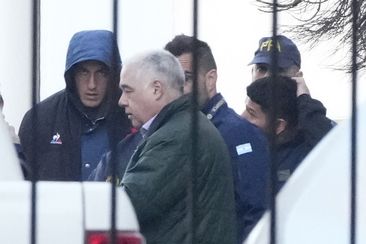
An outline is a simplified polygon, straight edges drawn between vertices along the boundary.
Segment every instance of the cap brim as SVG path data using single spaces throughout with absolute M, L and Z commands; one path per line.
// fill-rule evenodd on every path
M 261 63 L 270 65 L 271 62 L 269 57 L 267 56 L 255 56 L 253 59 L 248 65 L 251 65 Z
M 260 64 L 264 64 L 271 65 L 271 60 L 269 56 L 255 56 L 251 62 L 247 65 Z M 278 67 L 281 68 L 285 69 L 291 67 L 291 65 L 297 65 L 291 61 L 285 60 L 284 60 L 279 57 L 278 63 Z

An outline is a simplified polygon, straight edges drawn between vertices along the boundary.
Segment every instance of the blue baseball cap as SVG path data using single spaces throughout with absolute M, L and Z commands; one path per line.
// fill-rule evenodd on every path
M 262 63 L 270 65 L 271 63 L 271 54 L 274 48 L 277 47 L 278 53 L 278 66 L 281 68 L 288 68 L 295 65 L 301 68 L 301 56 L 299 51 L 297 47 L 294 42 L 285 36 L 281 35 L 277 35 L 277 45 L 274 45 L 273 42 L 272 37 L 265 37 L 261 38 L 259 42 L 259 46 L 255 53 L 253 60 L 248 64 L 255 64 Z

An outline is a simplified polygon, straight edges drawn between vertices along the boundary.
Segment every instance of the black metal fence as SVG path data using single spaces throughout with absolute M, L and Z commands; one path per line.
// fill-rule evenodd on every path
M 350 244 L 356 244 L 356 219 L 357 213 L 356 198 L 357 186 L 356 182 L 357 176 L 357 162 L 356 158 L 357 152 L 357 111 L 356 107 L 357 95 L 357 52 L 356 45 L 358 37 L 358 28 L 359 8 L 360 4 L 358 0 L 352 0 L 352 31 L 353 35 L 352 46 L 352 99 L 351 154 L 351 192 L 350 199 L 351 203 L 350 230 Z M 40 9 L 41 0 L 33 0 L 32 29 L 33 29 L 32 48 L 32 107 L 39 103 L 40 95 L 40 20 L 41 16 Z M 31 237 L 30 244 L 37 244 L 36 205 L 37 189 L 36 185 L 38 168 L 33 168 L 31 216 Z M 276 217 L 276 203 L 275 190 L 272 190 L 270 200 L 271 220 L 270 243 L 273 244 L 279 243 L 276 240 Z M 114 184 L 111 184 L 112 197 L 111 216 L 111 229 L 112 243 L 115 243 L 116 225 L 116 188 Z M 198 24 L 199 16 L 198 5 L 199 0 L 193 0 L 193 36 L 197 39 L 198 31 Z M 273 0 L 273 23 L 272 30 L 274 43 L 276 42 L 278 21 L 277 12 L 277 0 Z M 113 31 L 118 39 L 118 0 L 113 0 Z M 275 152 L 271 149 L 272 157 L 271 178 L 272 186 L 274 185 L 277 171 L 275 165 L 277 165 Z M 196 80 L 197 74 L 197 64 L 194 57 L 193 66 L 194 74 L 193 99 L 195 100 L 194 104 L 197 104 L 197 84 Z M 271 66 L 272 74 L 276 77 L 278 72 L 277 57 L 277 51 L 274 49 L 272 60 L 273 62 Z M 192 113 L 193 126 L 192 127 L 192 139 L 197 137 L 195 122 L 197 120 L 196 113 Z M 192 217 L 191 215 L 192 226 L 194 226 L 195 217 L 194 214 L 194 205 L 192 205 Z M 192 187 L 194 184 L 194 179 L 195 165 L 193 162 L 192 167 Z M 193 150 L 192 159 L 197 157 L 197 150 Z M 192 227 L 193 238 L 191 243 L 196 243 L 194 235 L 195 230 Z M 113 167 L 114 177 L 116 168 Z M 192 199 L 195 197 L 192 192 Z M 36 127 L 33 131 L 37 131 Z M 197 56 L 194 53 L 193 57 Z

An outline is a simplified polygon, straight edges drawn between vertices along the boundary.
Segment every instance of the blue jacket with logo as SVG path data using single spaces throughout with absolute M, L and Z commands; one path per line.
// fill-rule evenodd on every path
M 260 130 L 234 112 L 227 104 L 221 94 L 216 94 L 206 105 L 202 111 L 209 118 L 219 131 L 227 145 L 230 154 L 233 173 L 237 219 L 239 244 L 241 243 L 262 215 L 267 206 L 266 201 L 268 181 L 269 165 L 270 160 L 267 142 L 265 137 Z
M 113 33 L 105 30 L 80 31 L 71 38 L 67 55 L 65 74 L 66 88 L 49 97 L 29 110 L 24 117 L 20 126 L 19 135 L 26 159 L 33 171 L 33 175 L 39 180 L 79 181 L 87 179 L 89 175 L 103 154 L 113 148 L 130 130 L 130 123 L 123 109 L 117 105 L 120 94 L 118 87 L 119 77 L 119 72 L 121 68 L 121 61 Z M 89 60 L 100 61 L 108 66 L 112 72 L 112 76 L 106 97 L 98 108 L 92 109 L 83 106 L 75 89 L 73 69 L 77 63 Z

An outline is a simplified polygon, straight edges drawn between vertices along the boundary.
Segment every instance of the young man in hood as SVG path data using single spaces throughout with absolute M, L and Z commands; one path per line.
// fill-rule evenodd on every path
M 36 180 L 48 180 L 77 181 L 86 180 L 99 161 L 102 155 L 113 148 L 130 130 L 130 123 L 123 109 L 117 106 L 120 93 L 118 86 L 121 61 L 116 41 L 113 33 L 106 30 L 92 30 L 90 31 L 82 31 L 75 34 L 70 41 L 66 61 L 66 67 L 64 75 L 66 84 L 66 88 L 49 97 L 29 110 L 24 117 L 19 130 L 19 136 L 26 158 L 32 169 Z

